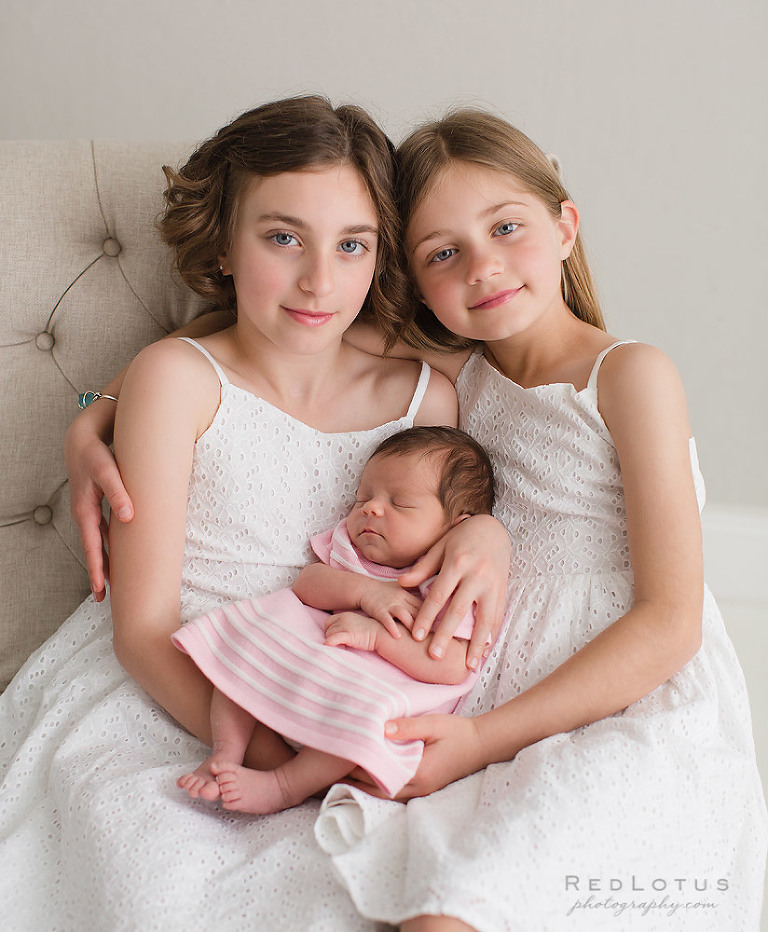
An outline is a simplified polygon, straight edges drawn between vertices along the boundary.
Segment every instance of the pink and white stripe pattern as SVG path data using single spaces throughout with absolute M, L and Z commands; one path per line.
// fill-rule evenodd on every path
M 374 653 L 324 645 L 327 613 L 304 605 L 289 588 L 255 599 L 226 604 L 189 623 L 171 636 L 174 643 L 188 654 L 214 685 L 262 722 L 290 740 L 334 754 L 363 767 L 389 795 L 394 795 L 414 774 L 422 757 L 422 741 L 396 743 L 384 737 L 384 724 L 390 718 L 434 712 L 450 712 L 474 683 L 474 675 L 458 686 L 420 683 Z M 319 557 L 330 565 L 388 580 L 404 572 L 368 562 L 354 549 L 343 523 L 311 541 Z M 470 637 L 472 618 L 466 620 L 458 636 Z

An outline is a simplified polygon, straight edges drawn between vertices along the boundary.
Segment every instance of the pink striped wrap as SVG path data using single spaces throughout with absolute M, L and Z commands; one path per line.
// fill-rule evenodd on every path
M 259 598 L 226 604 L 186 624 L 171 636 L 175 646 L 186 652 L 214 685 L 261 722 L 292 741 L 336 755 L 364 768 L 391 797 L 416 773 L 423 751 L 422 741 L 396 742 L 384 736 L 384 724 L 391 718 L 435 712 L 452 713 L 460 699 L 471 687 L 477 674 L 470 674 L 461 685 L 428 684 L 416 680 L 374 653 L 325 645 L 325 624 L 330 613 L 305 606 L 289 588 Z M 351 545 L 344 521 L 331 530 L 312 539 L 312 548 L 326 564 L 388 581 L 407 571 L 370 563 Z M 465 618 L 455 636 L 469 639 L 474 621 L 472 616 Z

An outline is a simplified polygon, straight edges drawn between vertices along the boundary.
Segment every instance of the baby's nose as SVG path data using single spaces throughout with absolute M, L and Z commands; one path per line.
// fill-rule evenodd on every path
M 370 498 L 363 506 L 363 512 L 366 514 L 378 515 L 382 513 L 382 504 L 380 499 L 376 498 Z

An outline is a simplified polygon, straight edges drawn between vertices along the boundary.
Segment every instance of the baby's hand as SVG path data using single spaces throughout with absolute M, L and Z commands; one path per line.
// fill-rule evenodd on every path
M 325 644 L 329 646 L 345 646 L 366 651 L 374 651 L 376 646 L 376 640 L 381 631 L 381 625 L 374 619 L 356 612 L 346 611 L 331 616 L 326 627 L 326 637 Z
M 400 636 L 396 623 L 399 622 L 410 630 L 422 603 L 421 597 L 401 587 L 397 580 L 385 581 L 371 579 L 366 581 L 366 586 L 360 601 L 360 608 L 371 618 L 376 619 L 395 639 Z

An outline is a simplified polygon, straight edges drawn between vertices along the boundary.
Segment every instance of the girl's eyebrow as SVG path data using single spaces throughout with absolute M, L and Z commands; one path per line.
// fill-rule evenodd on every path
M 526 202 L 510 200 L 490 207 L 481 212 L 480 217 L 490 216 L 508 207 L 513 206 L 525 207 L 529 206 Z M 437 230 L 428 234 L 415 243 L 413 247 L 414 250 L 418 249 L 424 243 L 434 238 L 442 238 L 448 235 L 449 231 Z
M 530 205 L 526 202 L 513 200 L 509 200 L 493 206 L 487 209 L 484 213 L 489 215 L 510 206 L 515 206 L 526 207 Z
M 306 223 L 300 218 L 279 213 L 268 213 L 260 215 L 257 219 L 257 222 L 275 222 L 298 228 L 306 228 Z M 367 224 L 359 224 L 344 228 L 339 232 L 343 235 L 366 233 L 378 235 L 378 227 Z

